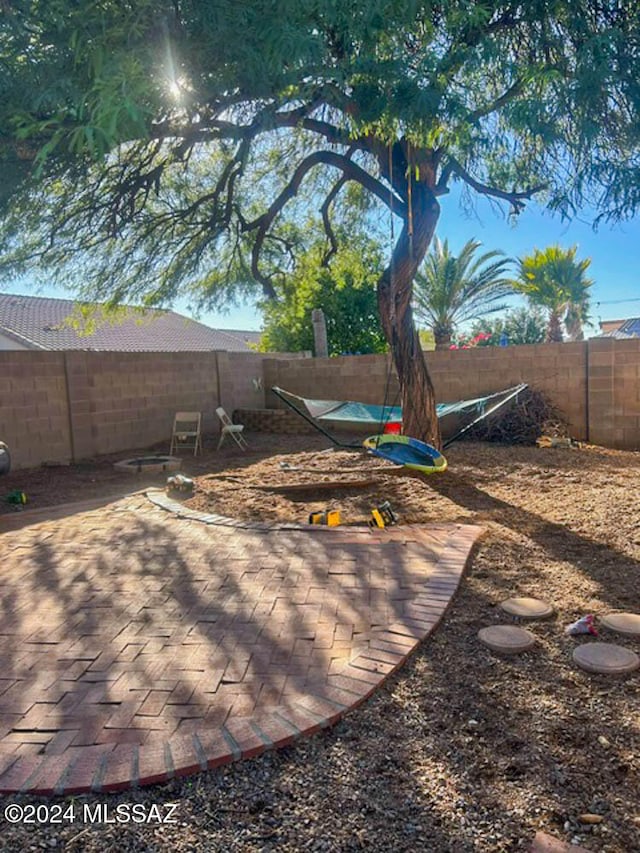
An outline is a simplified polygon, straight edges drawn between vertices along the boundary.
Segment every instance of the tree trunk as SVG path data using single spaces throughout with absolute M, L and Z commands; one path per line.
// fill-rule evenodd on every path
M 568 335 L 570 341 L 580 341 L 584 340 L 584 333 L 582 325 L 582 320 L 580 314 L 577 310 L 570 308 L 567 312 L 565 319 L 565 325 Z
M 552 343 L 559 343 L 563 342 L 562 326 L 559 314 L 556 310 L 552 310 L 549 317 L 547 332 L 547 342 Z
M 403 433 L 419 439 L 441 449 L 441 439 L 434 390 L 413 318 L 412 306 L 413 282 L 416 272 L 426 253 L 434 233 L 440 210 L 436 197 L 426 184 L 416 182 L 412 195 L 413 234 L 411 238 L 406 221 L 393 251 L 391 262 L 382 275 L 377 286 L 379 312 L 383 329 L 391 350 L 400 385 L 403 414 Z
M 434 330 L 435 350 L 440 351 L 448 350 L 451 348 L 452 340 L 452 333 L 450 330 L 446 331 L 442 329 L 438 330 Z

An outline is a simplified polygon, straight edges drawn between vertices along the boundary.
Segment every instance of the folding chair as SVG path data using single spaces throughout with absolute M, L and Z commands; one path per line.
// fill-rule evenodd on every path
M 7 474 L 10 472 L 11 466 L 11 458 L 8 446 L 4 442 L 0 441 L 0 475 Z
M 170 450 L 170 455 L 172 455 L 176 449 L 193 447 L 195 457 L 199 449 L 202 453 L 201 424 L 201 412 L 177 412 L 174 419 Z
M 220 449 L 226 436 L 229 435 L 233 438 L 241 449 L 246 449 L 248 445 L 242 434 L 245 425 L 238 424 L 234 424 L 229 417 L 223 407 L 217 407 L 216 412 L 222 424 L 220 438 L 217 449 Z

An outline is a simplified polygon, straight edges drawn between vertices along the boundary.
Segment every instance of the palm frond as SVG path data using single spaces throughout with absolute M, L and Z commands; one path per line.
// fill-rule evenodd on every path
M 500 251 L 495 250 L 476 255 L 482 244 L 474 239 L 468 240 L 457 255 L 452 254 L 447 239 L 443 243 L 436 237 L 432 250 L 427 256 L 414 284 L 414 307 L 417 318 L 429 328 L 450 334 L 462 323 L 492 313 L 503 310 L 506 306 L 502 300 L 514 292 L 512 281 L 507 274 L 512 261 Z

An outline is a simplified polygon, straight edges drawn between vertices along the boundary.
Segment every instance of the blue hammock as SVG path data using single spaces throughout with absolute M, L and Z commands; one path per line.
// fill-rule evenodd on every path
M 304 398 L 275 386 L 271 390 L 286 404 L 323 433 L 328 434 L 315 422 L 326 421 L 376 426 L 381 430 L 387 423 L 402 423 L 402 409 L 398 406 L 383 406 L 352 401 L 339 401 Z M 525 383 L 521 384 L 487 396 L 447 403 L 438 403 L 436 407 L 437 417 L 441 419 L 451 414 L 477 414 L 476 419 L 465 427 L 464 431 L 502 406 L 527 387 Z

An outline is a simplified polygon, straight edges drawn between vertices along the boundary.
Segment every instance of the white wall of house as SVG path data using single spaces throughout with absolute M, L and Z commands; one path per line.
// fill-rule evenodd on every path
M 29 349 L 28 347 L 7 336 L 0 332 L 0 351 L 5 350 L 24 350 Z

